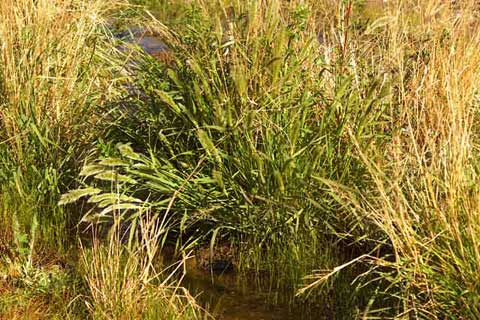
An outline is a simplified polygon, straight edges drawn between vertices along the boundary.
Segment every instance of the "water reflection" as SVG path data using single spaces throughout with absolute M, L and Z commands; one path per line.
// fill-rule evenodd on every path
M 169 55 L 169 50 L 168 46 L 164 43 L 160 37 L 149 32 L 145 29 L 137 27 L 131 27 L 123 31 L 114 34 L 116 38 L 121 40 L 127 43 L 131 43 L 136 45 L 140 47 L 144 52 L 160 60 L 162 60 Z M 125 47 L 121 47 L 120 50 L 125 50 Z
M 197 300 L 203 305 L 214 315 L 215 319 L 226 320 L 300 320 L 329 319 L 331 318 L 311 309 L 307 311 L 299 307 L 292 306 L 285 302 L 287 295 L 277 292 L 267 292 L 260 290 L 246 279 L 239 279 L 233 273 L 217 274 L 212 274 L 206 271 L 193 267 L 188 267 L 186 275 L 182 283 L 193 295 L 197 296 Z M 273 303 L 275 296 L 277 296 L 277 302 Z

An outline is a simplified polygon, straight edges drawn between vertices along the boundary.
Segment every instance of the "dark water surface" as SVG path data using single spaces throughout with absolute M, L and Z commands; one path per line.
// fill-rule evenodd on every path
M 187 273 L 182 282 L 182 286 L 186 287 L 196 298 L 199 303 L 205 307 L 216 319 L 223 320 L 296 320 L 332 319 L 317 310 L 305 310 L 298 306 L 292 306 L 287 303 L 288 298 L 286 293 L 276 292 L 270 292 L 260 289 L 252 282 L 247 279 L 238 277 L 233 273 L 215 274 L 193 267 L 187 268 Z

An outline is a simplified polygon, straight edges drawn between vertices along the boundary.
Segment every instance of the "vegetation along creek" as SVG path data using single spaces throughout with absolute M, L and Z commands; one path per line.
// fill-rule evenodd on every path
M 479 160 L 480 8 L 476 0 L 50 0 L 1 0 L 0 13 L 0 319 L 225 319 L 229 320 L 352 319 L 480 319 L 480 184 Z

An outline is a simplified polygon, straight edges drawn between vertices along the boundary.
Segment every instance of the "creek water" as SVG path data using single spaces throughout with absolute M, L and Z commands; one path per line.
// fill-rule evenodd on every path
M 182 286 L 186 287 L 196 298 L 199 303 L 203 306 L 218 320 L 299 320 L 330 319 L 325 315 L 319 314 L 319 311 L 305 310 L 298 306 L 292 306 L 287 301 L 287 292 L 264 291 L 246 278 L 237 276 L 233 273 L 213 274 L 207 271 L 194 267 L 187 268 L 187 272 L 182 282 Z

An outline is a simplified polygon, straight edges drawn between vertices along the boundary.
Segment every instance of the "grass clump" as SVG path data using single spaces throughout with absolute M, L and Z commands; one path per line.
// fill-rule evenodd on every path
M 163 264 L 158 262 L 158 255 L 161 250 L 161 239 L 168 228 L 154 220 L 150 212 L 144 212 L 137 220 L 138 224 L 137 236 L 141 238 L 135 242 L 131 237 L 126 245 L 122 239 L 125 235 L 123 234 L 119 216 L 115 215 L 115 223 L 111 228 L 106 239 L 102 240 L 94 235 L 92 248 L 82 248 L 82 273 L 87 285 L 89 294 L 86 303 L 87 308 L 94 319 L 192 319 L 207 318 L 207 314 L 196 304 L 195 300 L 186 289 L 180 287 L 176 280 L 176 272 L 182 268 L 182 262 L 157 271 Z
M 385 245 L 389 255 L 366 258 L 373 264 L 372 270 L 379 278 L 388 280 L 391 284 L 387 293 L 397 297 L 396 312 L 399 316 L 418 318 L 475 318 L 479 317 L 478 300 L 478 271 L 476 205 L 478 196 L 476 191 L 477 167 L 476 162 L 478 89 L 479 61 L 476 53 L 478 24 L 474 22 L 476 13 L 473 2 L 463 2 L 454 6 L 434 1 L 429 1 L 421 6 L 411 2 L 393 4 L 388 14 L 389 23 L 383 32 L 385 46 L 379 48 L 382 59 L 389 62 L 395 76 L 395 94 L 393 99 L 396 109 L 391 118 L 391 142 L 378 152 L 381 160 L 373 162 L 359 147 L 358 151 L 369 168 L 369 173 L 374 183 L 368 193 L 358 188 L 354 191 L 336 187 L 335 182 L 327 182 L 333 192 L 339 194 L 339 202 L 364 216 L 378 227 L 388 240 Z M 413 7 L 416 13 L 410 13 Z
M 404 310 L 420 317 L 438 316 L 475 318 L 480 315 L 478 307 L 478 271 L 480 266 L 477 249 L 477 212 L 478 194 L 475 187 L 478 174 L 476 160 L 478 91 L 479 59 L 476 53 L 478 24 L 474 22 L 476 11 L 474 3 L 467 1 L 455 7 L 448 7 L 434 1 L 418 12 L 424 23 L 418 29 L 429 36 L 421 46 L 421 55 L 404 72 L 405 86 L 400 90 L 402 111 L 398 116 L 399 131 L 395 134 L 391 149 L 391 157 L 387 157 L 379 172 L 388 172 L 388 178 L 379 178 L 378 169 L 372 169 L 378 192 L 372 202 L 375 209 L 372 214 L 391 241 L 395 256 L 393 266 L 398 273 L 397 279 L 404 297 Z M 404 24 L 402 8 L 398 17 L 400 23 Z M 427 9 L 437 12 L 434 18 Z M 400 25 L 405 29 L 411 26 Z
M 105 3 L 97 1 L 87 5 L 81 1 L 66 2 L 26 1 L 3 1 L 0 7 L 1 62 L 0 75 L 0 123 L 0 152 L 2 166 L 0 170 L 2 219 L 7 222 L 1 225 L 7 229 L 17 225 L 17 230 L 4 230 L 5 234 L 25 234 L 34 233 L 30 226 L 37 226 L 36 237 L 61 248 L 65 244 L 66 232 L 72 224 L 67 212 L 55 205 L 59 196 L 71 182 L 75 174 L 76 157 L 85 151 L 80 148 L 89 144 L 96 133 L 95 126 L 97 119 L 93 110 L 105 100 L 111 76 L 107 68 L 108 61 L 101 59 L 95 44 L 101 42 L 98 31 L 102 23 L 101 14 L 106 8 Z
M 223 2 L 216 4 L 197 1 L 185 13 L 183 25 L 170 32 L 159 23 L 159 31 L 172 52 L 175 61 L 169 65 L 161 64 L 138 76 L 136 81 L 142 94 L 127 97 L 126 101 L 135 111 L 118 109 L 118 130 L 114 133 L 116 141 L 129 142 L 136 152 L 135 158 L 120 154 L 121 160 L 129 160 L 127 165 L 116 167 L 114 177 L 127 177 L 135 181 L 125 193 L 160 211 L 168 212 L 171 219 L 176 219 L 179 231 L 186 238 L 208 238 L 214 246 L 214 241 L 227 241 L 238 247 L 237 268 L 243 271 L 270 275 L 269 286 L 293 289 L 311 269 L 319 266 L 330 267 L 345 260 L 350 253 L 343 254 L 335 243 L 339 237 L 347 242 L 355 240 L 374 229 L 371 225 L 358 223 L 357 217 L 342 209 L 321 184 L 322 179 L 331 179 L 344 184 L 365 185 L 366 167 L 356 153 L 357 143 L 367 152 L 373 146 L 383 145 L 384 136 L 375 134 L 375 130 L 383 130 L 388 89 L 383 78 L 374 73 L 363 81 L 356 80 L 367 64 L 350 65 L 345 46 L 323 45 L 317 41 L 317 27 L 312 14 L 316 8 L 297 2 Z M 89 187 L 101 187 L 100 179 Z M 372 250 L 374 244 L 367 244 L 367 250 Z M 349 50 L 362 50 L 352 46 Z

